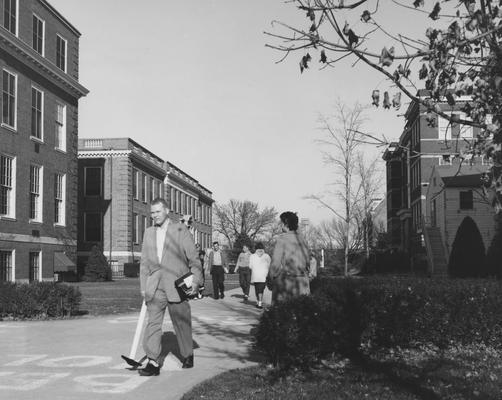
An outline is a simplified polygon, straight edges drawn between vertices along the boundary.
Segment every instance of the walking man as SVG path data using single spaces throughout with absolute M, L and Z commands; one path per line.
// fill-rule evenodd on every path
M 213 244 L 213 249 L 209 255 L 208 260 L 208 268 L 212 277 L 214 299 L 224 299 L 224 275 L 226 271 L 228 274 L 228 265 L 227 260 L 225 254 L 219 249 L 219 244 L 216 240 Z
M 236 267 L 234 272 L 239 272 L 239 283 L 244 295 L 244 301 L 248 301 L 250 287 L 251 277 L 251 271 L 249 267 L 249 262 L 251 254 L 248 245 L 243 245 L 242 251 L 239 255 L 237 260 Z
M 192 271 L 193 276 L 192 294 L 198 293 L 198 288 L 202 281 L 202 268 L 198 259 L 193 238 L 188 230 L 182 224 L 171 221 L 168 217 L 168 207 L 166 201 L 161 198 L 155 198 L 151 204 L 151 216 L 155 225 L 146 229 L 144 234 L 140 267 L 140 276 L 141 292 L 147 305 L 148 321 L 144 334 L 143 346 L 148 359 L 148 363 L 145 368 L 139 370 L 139 374 L 143 376 L 152 376 L 159 375 L 160 370 L 159 359 L 161 351 L 162 326 L 166 308 L 167 308 L 174 328 L 182 359 L 182 368 L 192 368 L 194 364 L 191 318 L 191 310 L 188 301 L 182 299 L 175 285 L 175 280 Z

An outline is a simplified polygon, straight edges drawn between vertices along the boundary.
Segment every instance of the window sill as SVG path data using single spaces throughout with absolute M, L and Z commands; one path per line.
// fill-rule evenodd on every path
M 0 220 L 5 221 L 15 222 L 18 220 L 14 217 L 16 216 L 3 215 L 0 215 Z
M 42 223 L 44 222 L 40 220 L 36 220 L 30 219 L 29 222 L 29 224 L 40 225 L 44 224 Z
M 62 149 L 62 148 L 55 147 L 55 151 L 58 152 L 65 154 L 67 154 L 67 153 L 66 149 Z
M 0 125 L 1 127 L 6 129 L 14 133 L 18 133 L 18 132 L 16 127 L 13 127 L 9 125 L 2 122 Z
M 59 228 L 66 228 L 66 225 L 63 223 L 54 223 L 54 227 Z
M 30 136 L 30 140 L 37 143 L 41 144 L 45 144 L 44 143 L 43 139 L 38 138 L 33 136 Z

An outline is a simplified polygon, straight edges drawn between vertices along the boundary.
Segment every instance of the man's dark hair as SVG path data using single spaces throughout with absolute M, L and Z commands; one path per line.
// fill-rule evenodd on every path
M 255 250 L 261 249 L 264 250 L 264 246 L 263 243 L 259 242 L 257 242 L 255 246 Z
M 287 211 L 280 214 L 280 218 L 281 222 L 285 224 L 288 228 L 289 230 L 294 231 L 296 232 L 298 228 L 298 221 L 299 221 L 298 217 L 296 213 L 289 211 Z
M 160 197 L 157 197 L 151 201 L 151 205 L 163 204 L 161 205 L 165 206 L 163 207 L 169 209 L 169 207 L 166 200 Z
M 218 241 L 214 241 L 212 244 L 213 246 L 217 244 L 218 246 L 219 244 L 219 242 Z

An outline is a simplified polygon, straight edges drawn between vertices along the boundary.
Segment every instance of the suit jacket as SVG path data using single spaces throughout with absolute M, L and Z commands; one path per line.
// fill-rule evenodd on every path
M 178 223 L 170 222 L 167 229 L 161 261 L 159 263 L 157 252 L 156 227 L 151 227 L 147 228 L 144 233 L 140 266 L 140 279 L 141 291 L 145 291 L 145 302 L 151 301 L 157 287 L 165 291 L 168 301 L 173 302 L 179 302 L 181 299 L 175 286 L 174 281 L 190 271 L 194 276 L 193 284 L 202 285 L 203 281 L 202 272 L 202 267 L 198 257 L 193 238 L 185 225 Z
M 207 268 L 210 273 L 214 264 L 214 250 L 212 250 L 209 255 L 208 260 L 208 264 Z M 228 267 L 228 263 L 227 258 L 225 253 L 220 249 L 221 259 L 223 268 L 227 269 Z

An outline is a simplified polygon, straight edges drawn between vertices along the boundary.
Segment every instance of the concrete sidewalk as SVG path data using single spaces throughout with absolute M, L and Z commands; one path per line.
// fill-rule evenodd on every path
M 251 350 L 251 328 L 255 326 L 262 311 L 256 308 L 253 295 L 248 303 L 244 303 L 240 288 L 226 292 L 225 300 L 217 300 L 207 297 L 201 300 L 191 301 L 194 339 L 196 343 L 194 369 L 182 370 L 180 362 L 176 356 L 177 346 L 172 326 L 167 311 L 164 323 L 163 352 L 168 353 L 159 377 L 140 377 L 136 371 L 131 371 L 120 356 L 129 354 L 139 313 L 93 318 L 86 317 L 72 320 L 0 322 L 0 398 L 20 400 L 33 399 L 42 400 L 94 399 L 154 399 L 165 400 L 178 399 L 195 385 L 224 371 L 255 365 L 259 361 Z M 265 304 L 270 303 L 270 292 L 265 290 Z M 140 345 L 137 359 L 143 355 Z

